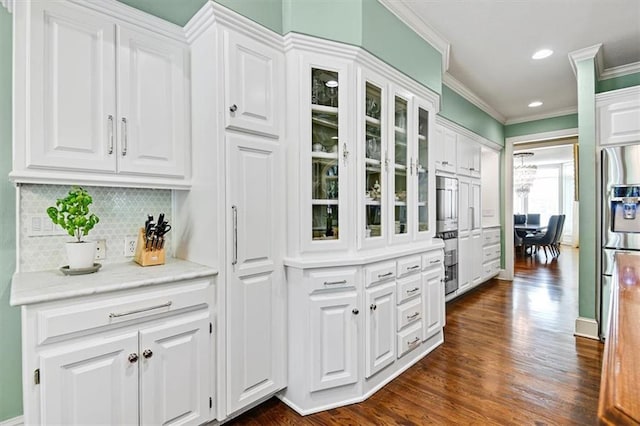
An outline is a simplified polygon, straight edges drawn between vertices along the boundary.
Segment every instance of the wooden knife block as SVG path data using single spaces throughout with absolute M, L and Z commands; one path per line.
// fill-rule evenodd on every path
M 146 242 L 144 228 L 140 228 L 137 241 L 135 254 L 134 258 L 135 262 L 142 266 L 149 266 L 160 265 L 165 264 L 165 248 L 146 251 L 145 248 Z

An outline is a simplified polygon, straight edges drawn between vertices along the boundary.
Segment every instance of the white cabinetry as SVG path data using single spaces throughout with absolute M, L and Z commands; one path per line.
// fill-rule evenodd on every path
M 481 282 L 482 274 L 482 257 L 478 254 L 482 252 L 481 223 L 480 217 L 481 211 L 481 191 L 480 180 L 461 177 L 459 179 L 459 220 L 458 243 L 459 251 L 458 272 L 459 288 L 456 294 L 461 294 Z
M 14 161 L 11 176 L 14 181 L 37 183 L 78 183 L 178 188 L 188 187 L 190 159 L 189 104 L 189 62 L 188 49 L 176 27 L 161 20 L 144 16 L 158 25 L 157 31 L 131 25 L 110 15 L 114 10 L 103 10 L 98 6 L 59 1 L 55 2 L 21 2 L 16 5 L 15 41 L 16 45 L 15 76 L 15 110 Z
M 457 151 L 457 171 L 458 175 L 474 177 L 479 179 L 481 172 L 481 150 L 480 145 L 466 136 L 459 134 L 458 136 Z
M 636 86 L 628 88 L 603 93 L 596 95 L 597 118 L 596 119 L 600 145 L 605 145 L 625 143 L 632 143 L 640 141 L 640 87 Z
M 25 424 L 57 424 L 80 425 L 97 423 L 110 424 L 173 424 L 196 425 L 212 420 L 211 348 L 212 344 L 212 278 L 199 278 L 192 280 L 89 296 L 58 300 L 23 306 L 23 377 L 25 393 Z
M 365 348 L 366 352 L 365 356 L 366 360 L 366 378 L 370 377 L 388 365 L 394 362 L 395 358 L 395 337 L 394 316 L 396 311 L 395 294 L 395 281 L 384 283 L 366 290 L 365 310 L 367 315 L 365 321 L 365 333 L 367 344 Z
M 437 124 L 435 130 L 435 142 L 433 152 L 435 168 L 438 171 L 449 173 L 455 173 L 457 169 L 457 135 L 454 131 L 439 124 Z
M 483 228 L 482 237 L 482 280 L 484 281 L 493 277 L 499 273 L 500 269 L 501 247 L 500 243 L 501 239 L 500 238 L 501 232 L 499 227 Z

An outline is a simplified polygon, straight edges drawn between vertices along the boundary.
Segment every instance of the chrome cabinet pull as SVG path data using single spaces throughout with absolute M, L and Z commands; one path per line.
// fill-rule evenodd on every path
M 126 156 L 128 148 L 128 144 L 127 125 L 127 119 L 124 117 L 122 117 L 121 122 L 123 141 L 122 156 Z
M 352 311 L 352 312 L 354 315 L 358 315 L 359 314 L 359 310 L 356 308 L 355 307 Z
M 439 258 L 438 260 L 431 260 L 430 263 L 431 264 L 441 263 L 440 262 Z
M 408 267 L 407 270 L 414 270 L 420 268 L 420 265 L 413 265 L 415 266 Z
M 413 175 L 413 171 L 414 167 L 413 157 L 410 157 L 410 175 Z
M 147 350 L 144 350 L 143 354 L 142 354 L 145 359 L 149 359 L 150 358 L 153 356 L 153 352 L 149 349 L 145 349 Z
M 408 293 L 406 294 L 411 294 L 419 290 L 419 288 L 417 287 L 414 288 L 406 291 Z
M 233 258 L 231 264 L 235 266 L 238 262 L 238 248 L 237 215 L 237 206 L 233 204 L 232 208 L 233 216 Z
M 370 310 L 375 310 L 377 309 L 377 305 L 375 304 L 371 304 L 370 306 Z
M 409 347 L 410 346 L 411 346 L 419 342 L 419 337 L 416 337 L 413 341 L 409 342 L 407 342 Z
M 108 134 L 109 142 L 108 153 L 109 155 L 113 154 L 114 146 L 114 122 L 113 115 L 109 115 L 108 117 L 109 127 L 109 136 Z
M 450 163 L 447 161 L 442 161 L 441 164 L 446 166 L 447 165 Z
M 346 284 L 347 282 L 347 280 L 342 280 L 338 281 L 325 281 L 324 284 L 326 286 L 339 285 Z
M 128 357 L 128 361 L 133 364 L 134 363 L 136 363 L 138 359 L 138 355 L 135 353 L 130 353 Z
M 234 104 L 229 107 L 230 112 L 235 113 L 237 111 L 238 107 L 236 104 Z
M 149 307 L 145 308 L 142 308 L 129 311 L 120 313 L 111 313 L 109 314 L 109 318 L 114 318 L 121 317 L 153 310 L 162 308 L 169 307 L 173 304 L 172 303 L 171 301 L 166 302 L 166 303 Z
M 393 272 L 389 272 L 382 274 L 378 274 L 378 278 L 383 278 L 388 277 L 393 275 Z
M 414 319 L 415 318 L 421 314 L 419 312 L 415 312 L 415 313 L 411 315 L 407 315 L 407 319 L 410 320 Z
M 347 160 L 350 153 L 349 152 L 347 149 L 347 145 L 345 142 L 343 145 L 343 163 L 346 167 L 347 163 Z

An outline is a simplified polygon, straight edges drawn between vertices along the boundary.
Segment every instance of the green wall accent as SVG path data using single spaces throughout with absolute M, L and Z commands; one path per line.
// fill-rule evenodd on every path
M 438 114 L 460 125 L 471 131 L 503 146 L 505 137 L 504 128 L 503 124 L 498 121 L 447 86 L 442 84 L 441 110 Z
M 442 87 L 442 56 L 439 52 L 414 32 L 376 0 L 363 0 L 362 6 L 362 47 L 385 62 L 393 66 L 415 80 L 437 93 L 441 93 Z
M 16 244 L 15 235 L 16 222 L 15 211 L 15 189 L 6 177 L 11 170 L 12 150 L 12 45 L 12 17 L 4 8 L 0 7 L 0 422 L 22 414 L 21 349 L 21 328 L 19 308 L 9 306 L 11 279 L 15 269 Z
M 597 86 L 597 92 L 595 93 L 600 93 L 629 87 L 638 86 L 640 85 L 640 72 L 636 73 L 623 76 L 604 80 L 598 81 Z
M 596 83 L 594 59 L 588 59 L 577 62 L 577 76 L 579 147 L 579 218 L 580 222 L 579 237 L 580 244 L 579 251 L 579 317 L 595 319 L 596 303 L 596 232 L 597 228 L 595 210 L 596 212 L 596 177 L 597 173 L 596 164 L 596 118 L 595 99 Z
M 362 37 L 362 0 L 283 0 L 282 7 L 282 34 L 293 32 L 300 33 L 359 46 L 361 45 Z
M 578 128 L 578 113 L 561 116 L 507 125 L 505 127 L 505 138 L 555 131 L 569 129 Z

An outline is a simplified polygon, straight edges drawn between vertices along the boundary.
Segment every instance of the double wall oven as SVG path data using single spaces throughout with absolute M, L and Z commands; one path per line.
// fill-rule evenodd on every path
M 599 317 L 599 334 L 602 339 L 606 336 L 608 329 L 608 317 L 615 253 L 622 251 L 640 252 L 640 144 L 623 146 L 609 147 L 602 149 L 601 202 L 601 238 L 602 246 L 600 270 L 600 285 L 599 298 L 600 302 Z
M 457 179 L 443 176 L 436 176 L 436 237 L 443 239 L 444 243 L 445 289 L 445 295 L 450 294 L 458 289 L 458 183 Z

